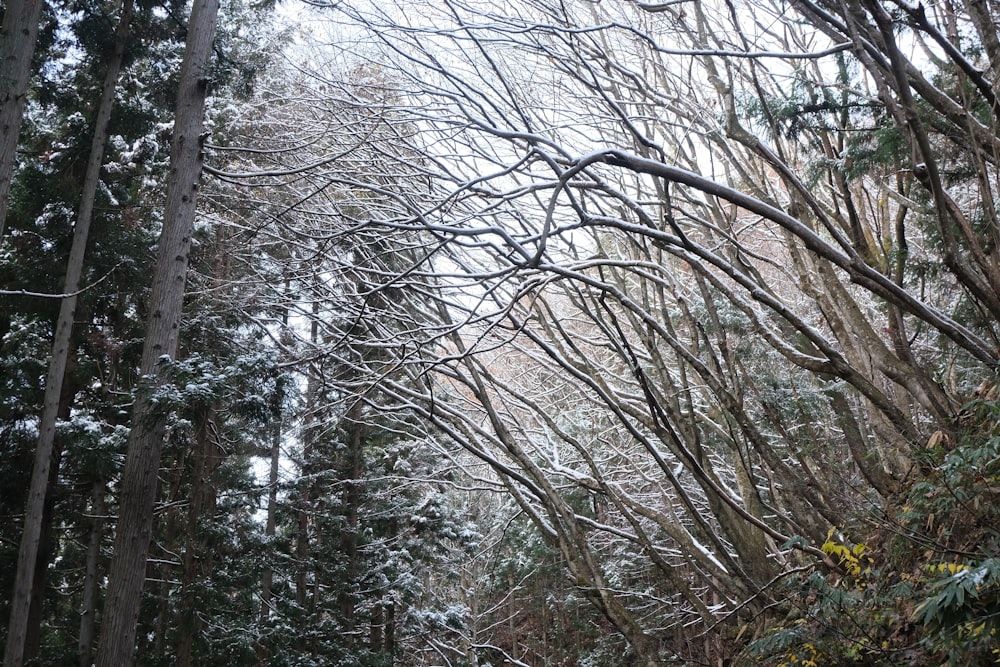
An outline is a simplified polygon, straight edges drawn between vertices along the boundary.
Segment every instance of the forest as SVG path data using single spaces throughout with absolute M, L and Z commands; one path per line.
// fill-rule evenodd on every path
M 353 667 L 962 666 L 1000 664 L 1000 2 L 975 0 L 3 0 L 0 4 L 0 631 L 5 667 L 332 666 Z

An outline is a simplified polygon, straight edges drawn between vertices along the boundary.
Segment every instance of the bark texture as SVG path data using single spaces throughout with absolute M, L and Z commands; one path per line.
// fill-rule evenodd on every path
M 0 240 L 2 238 L 8 205 L 12 173 L 16 160 L 16 151 L 30 75 L 30 66 L 36 42 L 43 0 L 9 0 L 6 5 L 0 43 Z
M 193 4 L 179 86 L 163 225 L 160 239 L 141 365 L 142 380 L 135 403 L 119 502 L 120 510 L 97 662 L 100 667 L 123 667 L 134 664 L 136 627 L 144 581 L 157 489 L 157 480 L 167 416 L 156 404 L 157 390 L 168 381 L 165 372 L 176 352 L 199 184 L 202 168 L 202 136 L 208 82 L 205 77 L 210 62 L 219 4 L 217 0 L 198 0 Z

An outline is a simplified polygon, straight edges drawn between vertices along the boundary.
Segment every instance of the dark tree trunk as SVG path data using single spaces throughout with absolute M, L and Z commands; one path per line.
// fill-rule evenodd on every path
M 215 439 L 210 434 L 211 415 L 213 411 L 209 410 L 198 422 L 195 437 L 197 449 L 195 453 L 192 486 L 186 529 L 186 545 L 184 551 L 180 617 L 181 627 L 176 663 L 180 667 L 192 667 L 194 663 L 194 639 L 202 630 L 202 624 L 197 613 L 196 587 L 199 580 L 212 570 L 212 549 L 205 541 L 199 527 L 204 517 L 213 515 L 217 504 L 217 490 L 213 479 L 216 471 L 222 460 L 222 454 Z
M 269 428 L 270 446 L 269 458 L 270 462 L 268 481 L 268 496 L 266 514 L 265 534 L 268 540 L 276 536 L 278 499 L 278 485 L 281 455 L 281 446 L 283 430 L 284 390 L 283 379 L 279 377 L 270 403 L 270 417 L 272 421 Z M 262 577 L 260 624 L 265 628 L 270 618 L 272 605 L 274 568 L 269 560 L 265 565 Z M 255 648 L 262 664 L 268 653 L 267 647 L 261 643 Z M 288 327 L 288 310 L 282 309 L 282 327 Z M 290 282 L 285 279 L 285 292 L 289 292 Z
M 31 70 L 31 62 L 35 47 L 41 14 L 44 4 L 43 0 L 7 0 L 0 39 L 0 243 L 3 235 L 13 171 L 16 160 L 17 147 Z
M 276 533 L 277 509 L 277 490 L 280 460 L 281 429 L 280 410 L 280 405 L 274 417 L 274 423 L 271 427 L 271 434 L 270 465 L 268 481 L 268 497 L 266 515 L 265 536 L 272 539 Z M 261 607 L 261 622 L 266 623 L 270 616 L 273 580 L 273 566 L 266 564 L 262 578 Z
M 205 105 L 208 83 L 204 78 L 209 70 L 219 4 L 217 0 L 195 0 L 189 22 L 187 43 L 181 70 L 163 226 L 161 234 L 140 371 L 143 377 L 137 393 L 121 486 L 119 517 L 97 659 L 98 667 L 128 667 L 135 662 L 136 629 L 145 575 L 157 489 L 157 481 L 167 417 L 155 404 L 154 397 L 159 387 L 168 381 L 164 374 L 164 361 L 169 362 L 176 354 L 199 182 L 202 169 L 202 151 Z
M 345 528 L 341 536 L 341 549 L 346 562 L 346 580 L 342 589 L 340 602 L 342 622 L 347 633 L 353 633 L 356 629 L 356 602 L 358 590 L 358 580 L 360 571 L 358 535 L 359 523 L 359 507 L 361 499 L 361 482 L 362 450 L 364 439 L 362 416 L 362 405 L 359 400 L 351 409 L 348 418 L 349 435 L 346 453 L 347 461 L 342 473 L 343 493 L 342 499 L 345 515 Z
M 85 568 L 84 584 L 80 612 L 81 616 L 78 643 L 78 667 L 90 667 L 92 663 L 92 652 L 96 622 L 97 595 L 99 587 L 99 578 L 100 548 L 103 537 L 106 487 L 104 480 L 95 480 L 93 489 L 92 519 Z
M 45 500 L 41 520 L 37 556 L 33 569 L 32 584 L 28 612 L 26 618 L 23 651 L 23 661 L 28 664 L 37 657 L 41 643 L 41 630 L 44 613 L 45 594 L 47 581 L 48 566 L 55 552 L 56 538 L 53 532 L 53 523 L 55 496 L 50 494 Z M 57 483 L 58 469 L 62 455 L 61 448 L 57 448 L 52 454 L 53 459 L 50 469 L 49 485 L 53 486 Z
M 45 496 L 38 526 L 38 542 L 32 574 L 28 609 L 23 621 L 24 630 L 21 661 L 25 663 L 30 662 L 38 655 L 41 639 L 41 629 L 44 612 L 44 603 L 49 563 L 56 550 L 56 540 L 53 530 L 54 508 L 57 494 L 50 493 Z M 56 418 L 65 421 L 70 415 L 74 397 L 78 387 L 71 379 L 71 373 L 75 365 L 75 359 L 70 359 L 68 365 L 69 373 L 64 376 L 58 402 Z M 58 478 L 58 472 L 63 452 L 61 440 L 55 439 L 53 447 L 49 448 L 51 458 L 47 467 L 49 476 L 46 485 L 50 488 L 55 488 Z
M 370 630 L 369 635 L 369 648 L 374 654 L 383 651 L 385 615 L 383 605 L 379 602 L 374 604 L 371 614 Z
M 307 390 L 307 409 L 304 428 L 302 461 L 302 474 L 305 479 L 298 497 L 296 552 L 297 563 L 295 585 L 296 602 L 303 615 L 308 614 L 309 598 L 308 576 L 310 567 L 310 525 L 309 515 L 313 501 L 313 481 L 309 478 L 314 470 L 314 461 L 316 445 L 316 435 L 320 429 L 318 416 L 320 409 L 318 370 L 313 370 L 309 376 Z M 313 316 L 310 327 L 310 341 L 314 349 L 318 346 L 319 335 L 318 326 L 319 302 L 314 300 L 312 308 Z M 303 652 L 306 648 L 306 641 L 300 637 L 296 639 L 296 648 Z M 318 572 L 314 572 L 314 577 L 318 576 Z
M 388 664 L 391 666 L 394 662 L 394 656 L 396 648 L 395 643 L 395 603 L 391 601 L 386 605 L 385 612 L 384 645 L 384 651 L 388 658 Z
M 137 648 L 141 651 L 145 650 L 154 655 L 164 655 L 169 651 L 168 637 L 176 617 L 171 591 L 174 587 L 174 570 L 182 565 L 168 557 L 156 565 L 152 578 L 158 579 L 157 610 L 156 619 L 152 626 L 152 641 L 140 642 Z M 160 518 L 162 529 L 155 546 L 165 555 L 178 553 L 182 518 L 178 499 L 180 494 L 181 478 L 185 476 L 183 470 L 184 460 L 183 456 L 175 465 L 176 472 L 170 483 L 170 489 L 166 501 L 168 508 Z

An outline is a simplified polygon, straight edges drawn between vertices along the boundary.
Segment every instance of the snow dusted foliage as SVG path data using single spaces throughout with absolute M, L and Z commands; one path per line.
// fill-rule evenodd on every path
M 108 514 L 115 515 L 121 459 L 143 333 L 153 242 L 159 228 L 167 157 L 186 12 L 184 3 L 138 3 L 116 101 L 83 279 L 66 377 L 60 403 L 60 422 L 43 534 L 42 561 L 35 597 L 45 602 L 47 618 L 32 611 L 26 655 L 46 664 L 88 663 L 100 586 L 107 573 Z M 24 510 L 24 482 L 30 475 L 30 442 L 43 376 L 30 368 L 34 361 L 45 366 L 45 354 L 37 357 L 26 331 L 37 330 L 41 345 L 51 337 L 58 300 L 18 292 L 58 294 L 74 219 L 93 118 L 117 13 L 116 3 L 55 3 L 45 21 L 38 60 L 41 65 L 31 90 L 5 241 L 0 262 L 0 333 L 6 341 L 4 403 L 0 432 L 5 433 L 3 477 L 12 481 L 5 487 L 3 516 L 15 518 Z M 265 350 L 239 350 L 241 331 L 225 331 L 218 321 L 213 330 L 204 326 L 198 333 L 230 344 L 230 363 L 198 344 L 192 361 L 177 374 L 190 376 L 162 407 L 176 413 L 174 436 L 198 441 L 196 430 L 211 422 L 213 428 L 251 430 L 269 418 L 268 381 L 281 374 L 259 370 L 274 356 Z M 210 462 L 202 466 L 225 480 L 226 488 L 250 486 L 247 455 L 239 450 L 231 453 L 236 464 L 213 468 Z M 203 573 L 185 562 L 180 571 L 165 571 L 189 593 Z M 12 576 L 18 535 L 4 533 L 3 561 Z M 212 493 L 201 490 L 195 501 L 200 518 L 210 514 Z M 240 493 L 244 517 L 252 517 L 256 494 Z M 200 544 L 195 517 L 184 515 L 191 530 L 187 546 Z M 241 440 L 223 429 L 224 446 Z M 206 420 L 206 404 L 223 414 Z M 256 374 L 253 389 L 247 389 L 247 376 Z M 236 517 L 240 502 L 227 509 Z M 17 520 L 3 522 L 16 532 Z M 239 78 L 231 75 L 216 90 Z M 255 51 L 258 64 L 267 54 Z M 221 523 L 239 525 L 228 517 Z
M 0 534 L 5 545 L 17 544 L 26 492 L 24 480 L 30 473 L 34 440 L 38 437 L 38 414 L 40 410 L 50 329 L 43 322 L 14 314 L 6 323 L 6 332 L 0 340 L 0 437 L 0 482 L 5 490 L 0 499 L 0 514 L 11 519 L 4 522 Z M 0 553 L 0 583 L 8 588 L 12 587 L 17 560 L 17 551 L 6 546 Z M 1 612 L 6 618 L 9 598 L 5 597 Z
M 211 78 L 203 180 L 179 350 L 154 398 L 168 429 L 137 649 L 140 664 L 455 666 L 733 664 L 962 664 L 964 647 L 981 657 L 995 638 L 995 512 L 984 501 L 994 486 L 998 294 L 996 17 L 984 3 L 939 5 L 740 2 L 674 3 L 415 0 L 405 3 L 328 3 L 286 30 L 258 17 L 256 4 L 226 2 Z M 141 2 L 140 23 L 121 87 L 106 161 L 62 417 L 58 493 L 54 496 L 39 661 L 62 665 L 88 656 L 74 645 L 105 575 L 122 450 L 142 342 L 154 234 L 158 232 L 185 8 Z M 0 263 L 0 479 L 4 480 L 2 545 L 13 544 L 55 308 L 52 301 L 15 292 L 59 290 L 51 267 L 66 253 L 101 50 L 110 18 L 103 5 L 55 5 L 39 43 L 44 62 L 30 97 Z

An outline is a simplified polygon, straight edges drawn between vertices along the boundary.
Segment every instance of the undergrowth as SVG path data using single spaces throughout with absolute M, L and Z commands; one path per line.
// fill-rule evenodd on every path
M 838 567 L 815 570 L 787 583 L 788 615 L 748 645 L 737 664 L 810 667 L 866 665 L 1000 665 L 1000 421 L 1000 397 L 995 386 L 966 405 L 952 435 L 937 431 L 916 458 L 912 478 L 880 515 L 858 522 L 868 529 L 848 531 L 832 528 L 822 549 Z M 859 541 L 852 542 L 841 534 L 849 532 Z

